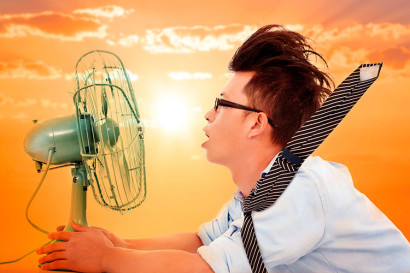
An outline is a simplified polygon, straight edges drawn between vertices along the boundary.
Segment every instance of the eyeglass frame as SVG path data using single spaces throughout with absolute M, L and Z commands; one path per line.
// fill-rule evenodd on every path
M 248 111 L 256 112 L 259 113 L 264 111 L 249 107 L 236 103 L 230 101 L 217 97 L 216 97 L 214 105 L 214 109 L 215 111 L 217 110 L 219 106 L 223 106 L 233 108 L 240 109 Z M 265 112 L 268 120 L 268 122 L 271 126 L 275 128 L 277 127 L 274 123 L 268 116 Z

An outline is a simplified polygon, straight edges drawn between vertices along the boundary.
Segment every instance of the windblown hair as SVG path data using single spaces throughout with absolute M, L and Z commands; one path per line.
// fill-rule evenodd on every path
M 330 88 L 333 87 L 333 82 L 329 75 L 321 71 L 308 60 L 310 56 L 316 56 L 323 60 L 326 65 L 326 61 L 309 45 L 306 38 L 300 34 L 286 29 L 279 25 L 268 25 L 261 28 L 253 34 L 238 48 L 229 65 L 229 70 L 234 72 L 245 71 L 252 71 L 256 73 L 245 87 L 244 91 L 250 102 L 250 106 L 258 109 L 264 112 L 272 119 L 276 126 L 273 131 L 273 142 L 285 147 L 296 132 L 316 111 L 324 100 L 331 94 Z

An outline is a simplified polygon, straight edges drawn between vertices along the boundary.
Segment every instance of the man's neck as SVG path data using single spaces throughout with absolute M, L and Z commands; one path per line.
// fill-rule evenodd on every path
M 244 154 L 236 163 L 229 167 L 231 171 L 233 181 L 237 186 L 245 197 L 249 195 L 252 189 L 255 188 L 257 182 L 260 178 L 261 173 L 268 165 L 271 161 L 281 150 L 279 147 L 273 146 L 272 147 L 261 149 L 258 151 L 253 151 L 249 154 Z

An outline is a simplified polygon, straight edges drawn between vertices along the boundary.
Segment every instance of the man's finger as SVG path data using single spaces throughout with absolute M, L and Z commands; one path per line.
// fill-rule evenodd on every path
M 70 224 L 73 229 L 78 232 L 86 231 L 90 230 L 90 227 L 84 225 L 78 224 L 73 221 L 72 220 Z
M 51 262 L 53 261 L 66 259 L 66 252 L 64 251 L 57 251 L 52 253 L 51 253 L 40 258 L 39 261 L 40 264 L 45 263 Z
M 104 231 L 106 230 L 102 228 L 97 226 L 90 226 L 90 228 L 96 229 L 99 230 Z
M 94 226 L 89 227 L 92 228 L 92 229 L 100 231 L 107 236 L 109 235 L 109 232 L 103 228 Z
M 51 239 L 54 239 L 64 241 L 69 241 L 75 233 L 74 232 L 60 231 L 58 232 L 53 232 L 49 234 L 48 233 L 48 237 Z
M 56 251 L 61 251 L 66 249 L 66 243 L 64 242 L 56 242 L 49 245 L 43 246 L 41 248 L 37 249 L 36 253 L 39 254 L 44 254 Z
M 71 269 L 69 262 L 66 260 L 57 260 L 52 262 L 43 264 L 41 267 L 42 270 L 48 270 L 65 269 Z
M 57 226 L 56 230 L 59 231 L 63 231 L 65 227 L 65 225 L 60 225 L 58 226 Z

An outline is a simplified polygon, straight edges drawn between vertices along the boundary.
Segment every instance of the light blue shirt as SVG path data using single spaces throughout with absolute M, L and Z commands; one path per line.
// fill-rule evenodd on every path
M 346 167 L 340 164 L 325 161 L 318 157 L 309 157 L 305 161 L 288 187 L 275 204 L 264 211 L 252 213 L 255 231 L 263 260 L 269 272 L 291 272 L 295 273 L 306 272 L 370 272 L 393 273 L 410 272 L 410 244 L 403 235 L 385 215 L 365 196 L 354 188 L 350 174 Z M 252 272 L 245 252 L 240 233 L 244 217 L 241 208 L 243 196 L 238 190 L 231 201 L 224 206 L 214 220 L 199 227 L 198 234 L 204 245 L 198 249 L 198 253 L 212 268 L 215 272 Z

